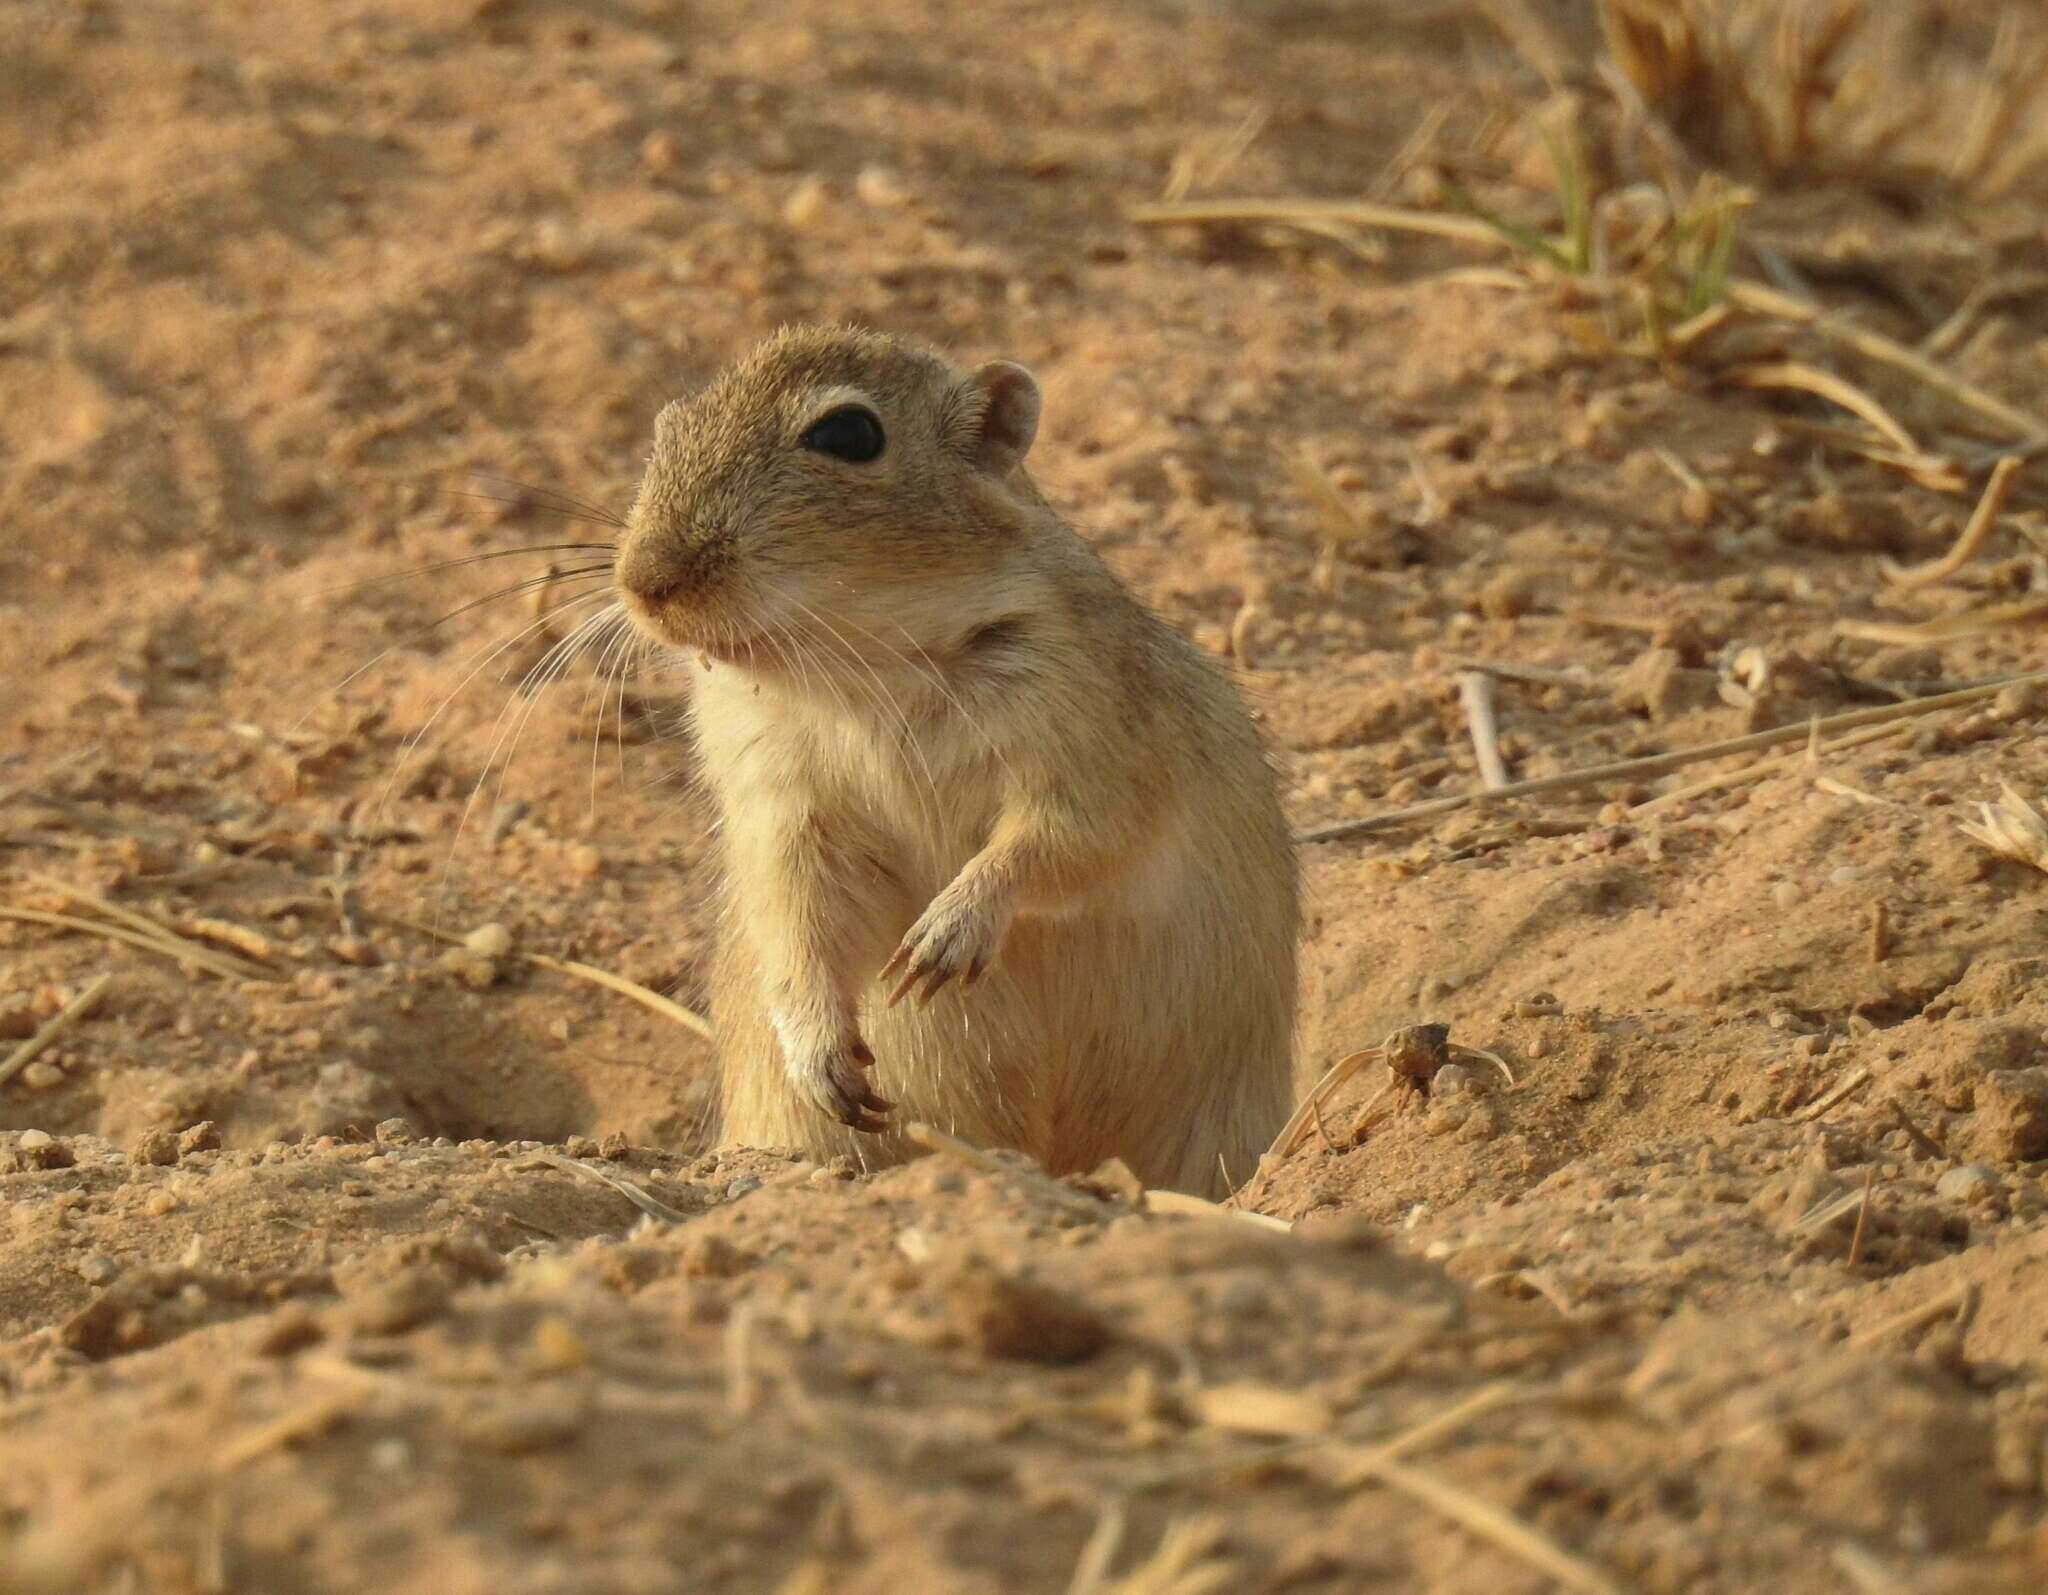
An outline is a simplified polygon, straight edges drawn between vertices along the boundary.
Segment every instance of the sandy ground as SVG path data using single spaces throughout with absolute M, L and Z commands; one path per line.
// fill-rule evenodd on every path
M 1368 1070 L 1237 1201 L 1281 1221 L 1153 1215 L 1113 1173 L 1073 1184 L 945 1157 L 877 1176 L 702 1145 L 707 1044 L 672 1020 L 520 954 L 577 959 L 694 1003 L 707 966 L 705 820 L 673 729 L 682 683 L 581 658 L 547 691 L 517 685 L 566 626 L 528 593 L 476 602 L 568 555 L 422 567 L 589 535 L 549 495 L 624 507 L 658 406 L 778 322 L 851 318 L 1040 372 L 1044 487 L 1143 594 L 1207 647 L 1235 653 L 1304 829 L 1474 788 L 1458 671 L 1488 663 L 1511 778 L 1657 753 L 2039 667 L 2041 618 L 1885 644 L 1840 629 L 2032 605 L 2048 590 L 2039 484 L 1952 579 L 1895 588 L 1880 561 L 1933 559 L 1955 538 L 2009 424 L 1784 323 L 1742 315 L 1660 364 L 1585 283 L 1530 283 L 1501 252 L 1430 236 L 1134 225 L 1163 190 L 1440 204 L 1439 161 L 1504 214 L 1556 224 L 1532 125 L 1544 82 L 1464 8 L 1416 3 L 1063 6 L 504 0 L 22 0 L 0 22 L 0 907 L 105 920 L 77 891 L 192 934 L 234 961 L 214 973 L 48 920 L 0 920 L 0 1053 L 106 976 L 95 1007 L 0 1088 L 0 1584 L 42 1591 L 1644 1591 L 2022 1592 L 2048 1584 L 2048 878 L 1959 829 L 2001 786 L 2048 791 L 2047 692 L 2012 687 L 1812 763 L 1660 803 L 1741 759 L 1584 787 L 1310 847 L 1301 1079 L 1419 1019 L 1503 1060 L 1388 1113 Z M 1764 185 L 1745 234 L 1831 305 L 2025 412 L 2048 416 L 2048 255 L 2037 179 L 1981 190 L 1810 172 Z M 1721 380 L 1736 366 L 1794 360 L 1854 379 L 1927 451 L 1968 467 L 1945 485 L 1844 447 L 1834 405 Z M 1993 5 L 1949 4 L 1921 38 L 1926 72 L 1964 74 L 1991 49 Z M 496 925 L 511 947 L 451 951 L 427 933 Z M 1584 8 L 1540 6 L 1591 61 Z

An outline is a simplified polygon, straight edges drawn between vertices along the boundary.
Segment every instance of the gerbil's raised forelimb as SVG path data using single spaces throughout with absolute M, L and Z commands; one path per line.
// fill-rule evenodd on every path
M 888 999 L 892 1007 L 915 989 L 920 1004 L 927 1004 L 953 978 L 970 988 L 996 958 L 1004 934 L 1018 913 L 1058 913 L 1129 872 L 1159 821 L 1157 812 L 1144 813 L 1127 790 L 1120 801 L 1108 792 L 1092 793 L 1085 803 L 1068 789 L 1013 799 L 1000 816 L 989 841 L 929 903 L 879 975 L 884 982 L 897 979 Z

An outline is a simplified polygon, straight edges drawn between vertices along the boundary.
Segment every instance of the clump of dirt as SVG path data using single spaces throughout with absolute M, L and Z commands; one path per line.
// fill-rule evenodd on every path
M 1971 559 L 1900 582 L 1960 535 L 2011 413 L 2048 416 L 2040 186 L 2004 155 L 1913 193 L 1782 171 L 1745 212 L 1733 272 L 1827 304 L 1826 329 L 1744 311 L 1653 351 L 1602 284 L 1470 237 L 1131 222 L 1161 192 L 1446 202 L 1454 188 L 1514 230 L 1570 221 L 1542 140 L 1552 85 L 1463 7 L 1157 6 L 1096 10 L 374 0 L 354 7 L 16 7 L 0 18 L 0 381 L 35 400 L 0 410 L 0 966 L 0 1132 L 0 1583 L 31 1590 L 1160 1590 L 2036 1590 L 2048 1566 L 2048 875 L 1965 834 L 1982 801 L 2048 792 L 2048 690 L 1996 682 L 2034 667 L 2047 570 L 2037 463 Z M 1066 1184 L 943 1155 L 885 1174 L 705 1148 L 706 1039 L 587 971 L 696 1004 L 713 936 L 705 811 L 690 788 L 681 679 L 574 641 L 660 404 L 781 320 L 855 319 L 1036 368 L 1048 400 L 1036 464 L 1048 494 L 1150 602 L 1239 669 L 1304 832 L 1474 793 L 1476 697 L 1512 783 L 1784 728 L 1773 748 L 1438 811 L 1303 849 L 1310 913 L 1299 1086 L 1406 1027 L 1439 1023 L 1470 1053 L 1399 1086 L 1366 1067 L 1217 1214 L 1162 1211 L 1114 1167 Z M 1992 5 L 1947 4 L 1920 34 L 1931 83 L 2017 58 Z M 1583 122 L 1603 239 L 1643 196 L 1612 106 Z M 1968 701 L 1806 747 L 1809 721 L 1981 683 Z M 1828 339 L 1845 327 L 1923 353 L 1942 385 Z M 1889 440 L 1813 386 L 1818 365 L 1881 405 Z M 1594 6 L 1546 7 L 1566 39 L 1598 39 Z

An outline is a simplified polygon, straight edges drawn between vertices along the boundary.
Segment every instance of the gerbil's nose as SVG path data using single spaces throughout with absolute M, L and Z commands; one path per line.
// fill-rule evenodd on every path
M 683 573 L 673 551 L 659 548 L 657 538 L 642 537 L 630 540 L 619 556 L 616 566 L 616 578 L 620 588 L 632 596 L 649 603 L 658 603 L 671 595 L 682 585 Z

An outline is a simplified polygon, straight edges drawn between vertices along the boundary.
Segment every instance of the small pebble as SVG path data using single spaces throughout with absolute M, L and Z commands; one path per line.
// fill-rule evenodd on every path
M 1998 1193 L 2002 1188 L 2002 1179 L 1996 1171 L 1983 1165 L 1961 1165 L 1945 1172 L 1936 1183 L 1935 1194 L 1940 1198 L 1968 1203 L 1984 1200 Z
M 33 1150 L 51 1145 L 55 1138 L 48 1133 L 39 1129 L 29 1129 L 21 1132 L 17 1143 L 19 1147 L 25 1150 Z
M 100 1254 L 92 1254 L 80 1260 L 76 1266 L 76 1272 L 87 1284 L 99 1286 L 110 1283 L 119 1274 L 119 1267 L 109 1258 Z
M 62 1084 L 66 1077 L 63 1070 L 53 1062 L 38 1060 L 26 1066 L 21 1077 L 25 1086 L 32 1090 L 46 1090 Z
M 475 928 L 463 938 L 462 946 L 465 950 L 484 958 L 495 959 L 505 957 L 512 949 L 513 939 L 509 930 L 502 924 L 494 922 Z
M 1782 910 L 1790 910 L 1799 904 L 1802 895 L 1798 886 L 1788 881 L 1781 881 L 1772 888 L 1772 898 L 1775 905 Z
M 129 1155 L 131 1163 L 146 1166 L 171 1166 L 178 1162 L 180 1154 L 180 1138 L 174 1131 L 160 1127 L 145 1132 L 131 1147 Z

